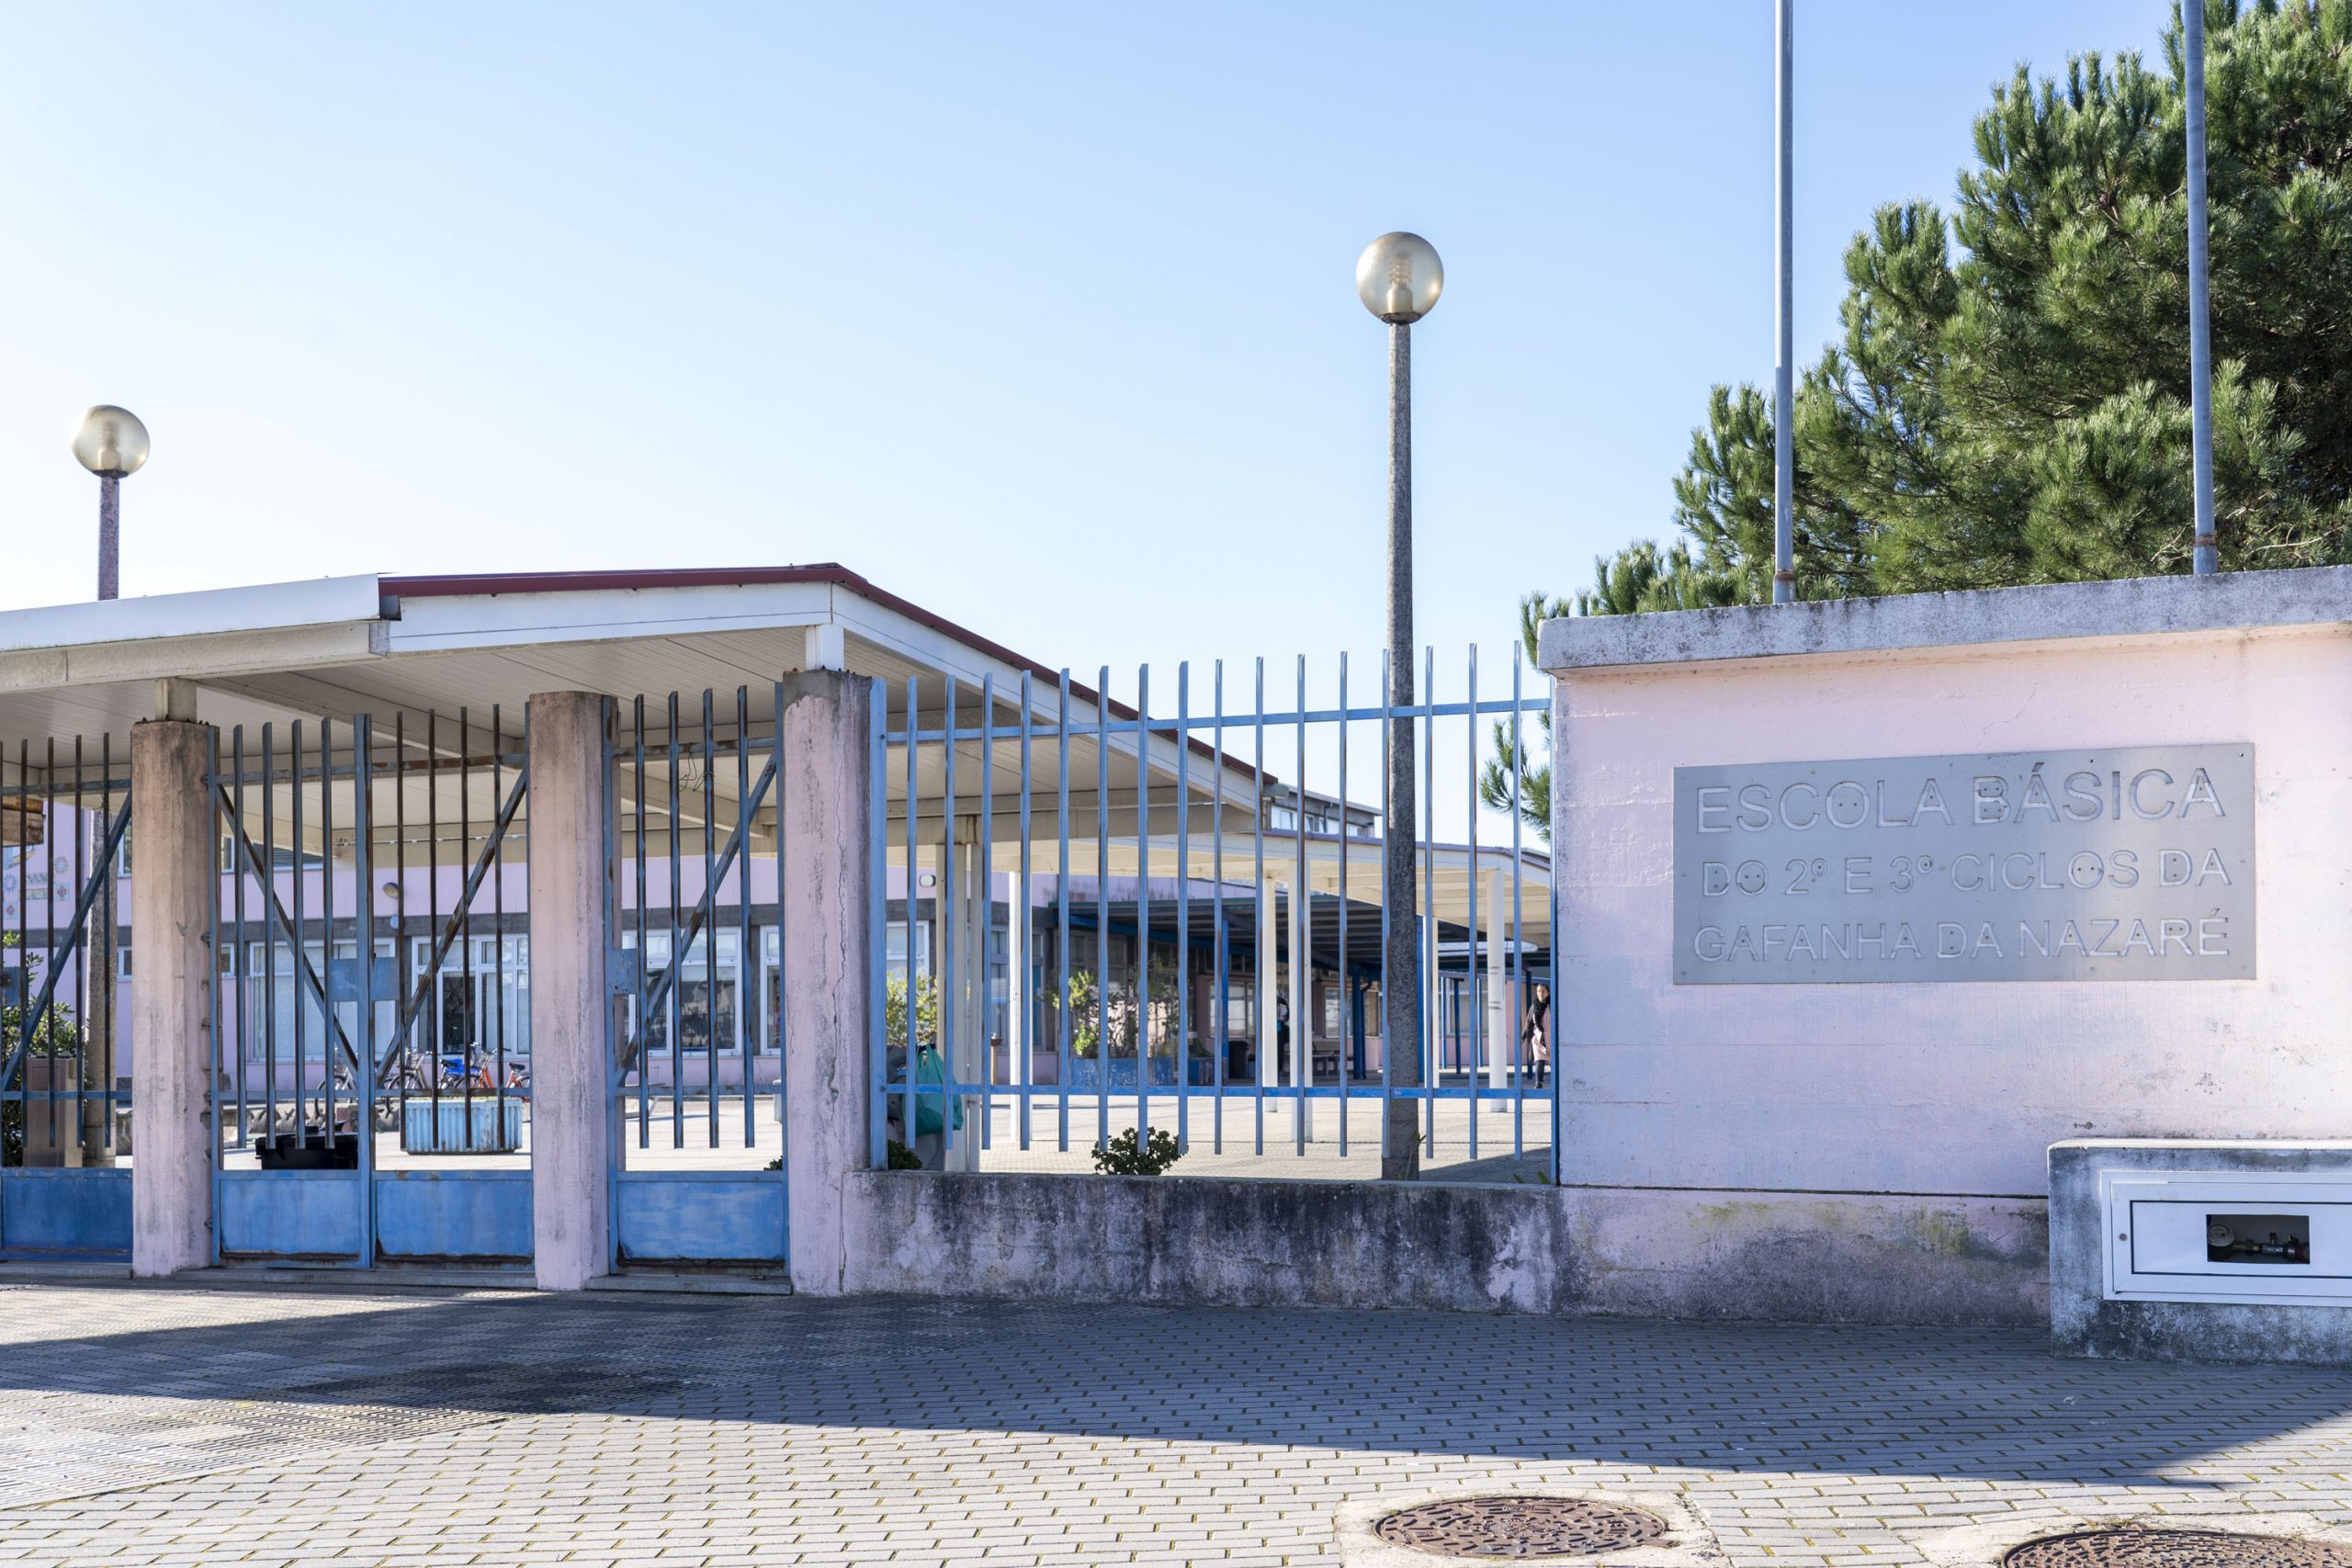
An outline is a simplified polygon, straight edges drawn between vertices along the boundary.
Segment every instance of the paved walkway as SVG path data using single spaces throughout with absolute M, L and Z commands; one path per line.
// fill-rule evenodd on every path
M 1531 1483 L 1682 1491 L 1737 1564 L 1919 1563 L 1918 1533 L 1966 1523 L 2146 1507 L 2294 1511 L 2352 1518 L 2352 1375 L 2302 1371 L 2054 1362 L 2030 1335 L 1677 1325 L 1341 1312 L 1258 1312 L 601 1293 L 580 1296 L 0 1284 L 0 1562 L 61 1563 L 1330 1563 L 1334 1506 L 1374 1495 Z

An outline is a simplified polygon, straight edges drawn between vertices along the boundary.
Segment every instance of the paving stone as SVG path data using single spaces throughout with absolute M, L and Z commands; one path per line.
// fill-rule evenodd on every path
M 888 1300 L 157 1288 L 79 1283 L 10 1290 L 0 1320 L 0 1561 L 26 1564 L 268 1562 L 477 1563 L 1306 1564 L 1332 1562 L 1331 1513 L 1360 1497 L 1530 1484 L 1681 1492 L 1737 1564 L 1920 1563 L 1911 1538 L 1971 1523 L 2070 1518 L 2108 1509 L 2294 1511 L 2352 1520 L 2352 1376 L 2333 1372 L 2056 1361 L 2028 1334 Z

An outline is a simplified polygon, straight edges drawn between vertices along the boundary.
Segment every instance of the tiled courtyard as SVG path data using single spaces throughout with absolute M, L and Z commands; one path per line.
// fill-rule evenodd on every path
M 2352 1521 L 2352 1375 L 2311 1371 L 2052 1361 L 2030 1334 L 1571 1321 L 1331 1311 L 1260 1312 L 601 1292 L 583 1295 L 37 1283 L 17 1269 L 0 1287 L 0 1562 L 60 1563 L 1323 1563 L 1336 1562 L 1330 1517 L 1345 1502 L 1463 1486 L 1594 1485 L 1683 1493 L 1736 1564 L 1920 1563 L 1919 1537 L 1974 1522 L 2143 1511 L 2271 1510 Z

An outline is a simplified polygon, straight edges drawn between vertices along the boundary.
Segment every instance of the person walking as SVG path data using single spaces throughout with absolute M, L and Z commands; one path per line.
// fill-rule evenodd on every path
M 1545 1087 L 1551 1053 L 1549 1022 L 1550 991 L 1548 984 L 1540 982 L 1534 986 L 1533 995 L 1523 1014 L 1521 1028 L 1521 1060 L 1532 1073 L 1534 1087 Z

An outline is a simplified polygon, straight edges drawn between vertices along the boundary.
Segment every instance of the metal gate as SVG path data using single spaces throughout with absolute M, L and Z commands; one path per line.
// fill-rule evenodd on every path
M 532 1250 L 529 1125 L 527 714 L 515 730 L 495 706 L 486 717 L 397 715 L 386 731 L 368 716 L 235 729 L 217 739 L 209 784 L 220 829 L 221 888 L 214 920 L 212 1010 L 216 1262 L 288 1262 L 361 1268 L 388 1264 L 525 1265 Z
M 611 757 L 608 844 L 619 920 L 612 972 L 626 1000 L 616 1025 L 610 1090 L 618 1144 L 612 1162 L 613 1267 L 662 1269 L 698 1269 L 757 1274 L 782 1272 L 787 1257 L 783 1083 L 783 987 L 785 849 L 780 829 L 785 694 L 780 682 L 757 694 L 744 686 L 725 698 L 707 689 L 695 700 L 635 698 L 621 717 Z
M 128 1258 L 130 1242 L 130 1170 L 121 1165 L 130 1083 L 119 1000 L 128 947 L 121 939 L 128 901 L 120 887 L 131 801 L 110 738 L 0 748 L 0 1259 L 113 1259 Z

